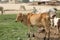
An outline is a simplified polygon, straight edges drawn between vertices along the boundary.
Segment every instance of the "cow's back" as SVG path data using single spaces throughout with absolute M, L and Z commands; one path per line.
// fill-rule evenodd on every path
M 33 25 L 39 25 L 40 24 L 41 14 L 35 14 L 31 16 L 30 19 L 30 23 Z

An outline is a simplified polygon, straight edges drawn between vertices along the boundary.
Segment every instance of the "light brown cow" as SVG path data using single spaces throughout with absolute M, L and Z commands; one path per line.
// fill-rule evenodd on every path
M 49 22 L 49 17 L 48 13 L 41 13 L 39 14 L 29 13 L 26 15 L 25 15 L 21 13 L 20 13 L 18 14 L 17 15 L 16 20 L 17 22 L 21 21 L 22 23 L 23 20 L 26 21 L 27 25 L 29 26 L 33 25 L 31 26 L 36 26 L 40 27 L 42 25 L 45 27 L 47 27 L 47 23 Z
M 16 21 L 24 21 L 22 20 L 27 21 L 24 23 L 27 23 L 29 31 L 30 33 L 30 26 L 34 27 L 32 26 L 38 26 L 40 28 L 42 26 L 45 28 L 46 32 L 49 32 L 49 23 L 50 25 L 49 14 L 47 13 L 41 13 L 39 14 L 29 13 L 26 15 L 25 15 L 21 13 L 20 12 L 17 16 Z
M 42 25 L 44 27 L 46 32 L 49 33 L 49 31 L 50 27 L 49 29 L 50 25 L 49 14 L 47 13 L 42 13 L 38 14 L 28 14 L 27 19 L 27 21 L 28 27 L 29 25 L 28 29 L 29 28 L 29 31 L 30 33 L 30 29 L 29 27 L 37 26 L 40 28 Z

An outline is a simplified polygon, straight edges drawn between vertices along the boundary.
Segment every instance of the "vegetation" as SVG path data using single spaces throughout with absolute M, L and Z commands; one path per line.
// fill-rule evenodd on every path
M 23 40 L 27 40 L 27 34 L 26 36 L 27 30 L 27 26 L 26 26 L 19 22 L 16 23 L 15 21 L 16 15 L 14 14 L 8 14 L 6 15 L 0 15 L 0 40 L 18 40 L 22 39 Z

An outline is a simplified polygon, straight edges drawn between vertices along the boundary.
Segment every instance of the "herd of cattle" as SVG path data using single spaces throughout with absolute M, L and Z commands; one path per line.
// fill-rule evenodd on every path
M 34 28 L 32 27 L 37 26 L 39 28 L 43 27 L 43 28 L 47 34 L 50 32 L 50 28 L 53 27 L 58 27 L 58 31 L 59 33 L 60 22 L 60 18 L 56 17 L 56 12 L 48 11 L 50 12 L 37 13 L 32 13 L 32 12 L 25 14 L 21 13 L 17 14 L 16 21 L 16 22 L 20 22 L 19 21 L 24 23 L 25 21 L 25 23 L 28 27 L 29 33 L 29 35 L 31 31 L 30 28 L 30 27 Z M 53 10 L 58 11 L 56 9 Z M 33 28 L 32 30 L 34 30 Z M 34 33 L 33 34 L 34 36 Z

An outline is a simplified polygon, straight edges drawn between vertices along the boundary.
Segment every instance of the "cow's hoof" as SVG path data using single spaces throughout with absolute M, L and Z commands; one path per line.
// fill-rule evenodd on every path
M 39 33 L 44 33 L 45 31 L 45 29 L 41 29 L 43 30 L 39 30 Z
M 27 32 L 28 38 L 30 38 L 30 34 L 28 33 Z
M 35 37 L 34 33 L 33 36 L 34 37 Z
M 17 22 L 16 20 L 15 22 Z
M 44 37 L 44 40 L 46 40 L 46 37 Z

